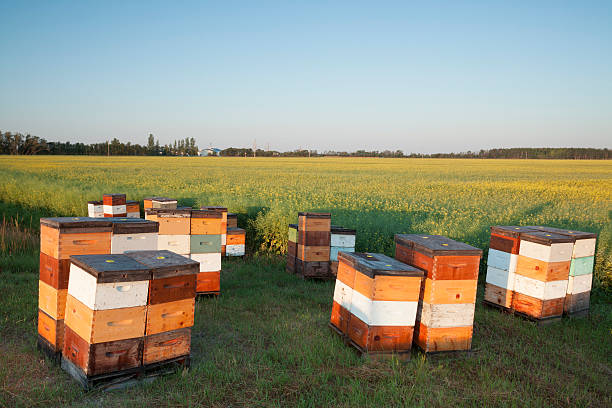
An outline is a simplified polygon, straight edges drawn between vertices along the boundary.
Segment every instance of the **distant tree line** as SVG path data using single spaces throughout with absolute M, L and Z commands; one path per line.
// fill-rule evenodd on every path
M 151 133 L 149 136 L 147 145 L 124 143 L 115 138 L 107 142 L 89 144 L 65 142 L 49 142 L 42 138 L 36 136 L 0 131 L 0 154 L 17 155 L 34 155 L 38 154 L 55 155 L 121 155 L 126 156 L 130 155 L 141 156 L 198 156 L 199 150 L 194 138 L 188 138 L 174 141 L 174 143 L 161 146 Z

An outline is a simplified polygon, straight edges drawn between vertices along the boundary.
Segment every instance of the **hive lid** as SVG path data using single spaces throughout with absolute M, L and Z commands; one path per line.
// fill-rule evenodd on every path
M 356 235 L 356 230 L 339 226 L 336 226 L 332 225 L 331 228 L 331 232 L 332 234 L 343 235 Z
M 238 214 L 236 213 L 232 213 L 228 212 L 227 215 L 228 219 L 231 218 L 237 218 Z
M 187 207 L 188 208 L 181 207 L 183 208 L 171 209 L 156 209 L 156 212 L 159 218 L 187 218 L 191 217 L 191 208 Z
M 298 216 L 300 217 L 317 218 L 331 218 L 331 213 L 327 213 L 307 212 L 298 212 Z
M 123 254 L 107 254 L 105 255 L 74 255 L 70 257 L 72 263 L 96 278 L 97 282 L 101 283 L 122 282 L 149 280 L 151 277 L 151 270 L 146 266 Z
M 113 229 L 112 227 L 113 234 L 125 234 L 148 233 L 157 233 L 159 230 L 159 223 L 154 221 L 137 218 L 129 218 L 124 217 L 120 218 L 109 218 L 113 224 Z
M 543 231 L 529 231 L 521 234 L 520 239 L 523 241 L 527 241 L 549 246 L 553 244 L 562 243 L 566 243 L 575 242 L 576 238 L 572 236 L 557 234 L 549 232 Z
M 95 201 L 88 201 L 88 204 L 101 205 L 103 204 L 103 201 L 99 201 L 93 200 Z
M 521 233 L 535 230 L 539 227 L 527 226 L 503 226 L 500 225 L 496 226 L 491 226 L 490 229 L 491 233 L 494 233 L 499 235 L 506 236 L 512 238 L 520 238 Z
M 159 250 L 157 251 L 136 251 L 126 252 L 125 255 L 146 266 L 151 269 L 152 279 L 158 279 L 176 276 L 196 274 L 199 273 L 199 262 L 195 261 L 183 256 L 167 250 Z
M 227 207 L 217 206 L 203 206 L 199 208 L 202 210 L 210 210 L 217 211 L 226 212 L 228 211 Z
M 298 227 L 298 224 L 289 224 L 289 228 L 294 229 L 296 229 L 297 231 Z
M 449 256 L 453 255 L 468 256 L 482 256 L 482 250 L 462 242 L 456 241 L 444 236 L 438 235 L 416 234 L 395 234 L 395 242 L 405 246 L 411 247 L 416 251 L 424 254 L 430 257 L 437 256 Z
M 356 270 L 372 278 L 379 275 L 392 276 L 403 276 L 420 277 L 424 276 L 424 271 L 396 260 L 383 254 L 371 253 L 366 253 L 346 252 L 340 251 L 338 254 L 338 259 L 350 265 Z
M 62 232 L 69 233 L 79 233 L 102 232 L 110 232 L 112 229 L 112 222 L 107 218 L 77 217 L 53 217 L 49 218 L 40 218 L 40 224 L 51 228 L 58 229 Z
M 572 230 L 544 226 L 532 227 L 538 230 L 561 235 L 574 237 L 576 241 L 577 240 L 597 238 L 597 233 Z
M 228 229 L 227 227 L 227 235 L 242 235 L 246 233 L 245 229 L 233 227 L 229 227 Z
M 222 211 L 218 210 L 203 209 L 197 210 L 193 209 L 195 210 L 191 210 L 191 217 L 194 218 L 205 218 L 222 219 L 223 215 Z
M 126 204 L 138 204 L 141 202 L 134 200 L 128 200 L 127 199 Z

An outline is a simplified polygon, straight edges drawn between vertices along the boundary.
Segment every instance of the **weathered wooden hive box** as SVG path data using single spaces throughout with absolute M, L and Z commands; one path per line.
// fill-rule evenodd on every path
M 568 286 L 564 306 L 564 312 L 569 315 L 583 314 L 588 312 L 590 304 L 590 293 L 592 285 L 595 252 L 597 236 L 595 233 L 570 230 L 548 227 L 538 227 L 541 229 L 548 232 L 571 237 L 575 239 L 572 253 L 572 257 L 570 266 Z
M 237 214 L 235 213 L 228 213 L 227 216 L 227 227 L 230 228 L 238 228 L 238 221 Z
M 215 212 L 221 212 L 222 216 L 221 223 L 221 245 L 222 245 L 221 249 L 222 257 L 226 255 L 227 236 L 228 220 L 228 210 L 226 207 L 216 206 L 203 206 L 199 209 Z
M 190 247 L 191 253 L 191 258 L 200 264 L 200 270 L 197 277 L 197 283 L 196 292 L 199 294 L 210 294 L 219 295 L 220 289 L 221 255 L 222 237 L 226 223 L 223 222 L 225 212 L 216 208 L 208 209 L 192 210 Z
M 330 253 L 330 270 L 332 275 L 336 276 L 338 267 L 338 252 L 355 252 L 355 248 L 356 230 L 332 225 L 331 228 Z
M 544 231 L 528 231 L 520 234 L 520 242 L 519 255 L 517 261 L 512 309 L 533 319 L 542 320 L 560 317 L 563 313 L 564 303 L 568 287 L 570 268 L 574 243 L 574 237 L 551 233 Z
M 415 322 L 424 272 L 418 269 L 381 254 L 340 252 L 338 256 L 339 264 L 330 322 L 336 330 L 349 338 L 352 345 L 364 353 L 400 353 L 409 354 L 412 346 Z
M 158 250 L 158 240 L 159 224 L 153 221 L 136 218 L 111 218 L 113 223 L 111 241 L 111 254 L 119 254 L 129 251 Z
M 103 194 L 103 205 L 104 217 L 127 217 L 127 203 L 125 194 Z
M 226 255 L 236 257 L 243 256 L 245 255 L 246 241 L 246 230 L 239 228 L 227 228 L 227 236 Z
M 331 213 L 324 213 L 300 212 L 298 215 L 298 228 L 297 245 L 296 272 L 306 278 L 331 278 L 329 263 L 330 259 L 331 225 Z
M 103 202 L 101 201 L 88 201 L 88 217 L 95 218 L 104 218 Z
M 40 348 L 52 357 L 57 357 L 63 348 L 65 306 L 68 289 L 70 265 L 70 256 L 82 254 L 103 254 L 110 253 L 111 243 L 112 224 L 108 219 L 83 217 L 61 217 L 57 218 L 41 218 L 40 223 L 41 234 L 40 255 L 39 284 L 38 342 Z
M 148 197 L 143 200 L 143 205 L 144 209 L 177 209 L 177 200 L 169 198 L 163 197 Z
M 85 255 L 71 257 L 71 266 L 67 300 L 64 351 L 61 366 L 87 389 L 99 382 L 119 382 L 126 378 L 143 375 L 160 364 L 179 361 L 188 364 L 190 348 L 190 328 L 193 324 L 195 300 L 195 278 L 199 268 L 196 262 L 168 251 L 138 251 L 127 254 Z
M 149 221 L 155 218 L 159 224 L 158 250 L 168 250 L 183 255 L 189 255 L 191 242 L 190 240 L 191 228 L 191 209 L 162 209 L 154 210 L 155 217 L 148 217 Z
M 396 234 L 396 259 L 425 271 L 426 277 L 421 291 L 418 314 L 416 319 L 415 342 L 424 352 L 470 350 L 473 331 L 473 324 L 479 266 L 482 250 L 443 236 L 418 234 Z
M 534 227 L 514 226 L 491 226 L 490 246 L 488 253 L 486 278 L 485 289 L 485 301 L 501 307 L 508 310 L 512 310 L 512 301 L 514 293 L 515 275 L 519 253 L 521 233 L 533 231 Z
M 296 273 L 297 246 L 298 224 L 289 224 L 288 229 L 288 236 L 287 259 L 286 270 L 291 273 Z
M 140 218 L 140 205 L 139 201 L 127 201 L 126 204 L 127 217 L 130 218 Z

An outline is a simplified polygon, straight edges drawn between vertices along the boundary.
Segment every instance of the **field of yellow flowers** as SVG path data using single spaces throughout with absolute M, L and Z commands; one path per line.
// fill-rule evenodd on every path
M 222 205 L 239 214 L 239 224 L 247 228 L 252 251 L 283 253 L 286 247 L 286 225 L 296 221 L 297 211 L 330 211 L 333 215 L 333 223 L 357 229 L 357 249 L 392 254 L 393 234 L 415 232 L 445 235 L 487 249 L 489 225 L 546 225 L 592 231 L 600 233 L 596 258 L 596 286 L 610 285 L 612 270 L 612 161 L 598 161 L 412 159 L 274 158 L 191 158 L 46 156 L 26 157 L 0 156 L 0 202 L 18 207 L 21 218 L 28 218 L 28 214 L 57 215 L 86 215 L 86 201 L 100 198 L 103 193 L 126 193 L 129 199 L 139 200 L 152 194 L 177 198 L 181 206 Z

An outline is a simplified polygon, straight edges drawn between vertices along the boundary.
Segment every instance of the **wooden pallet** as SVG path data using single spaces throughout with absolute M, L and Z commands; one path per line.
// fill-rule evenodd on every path
M 62 355 L 61 351 L 56 351 L 52 345 L 46 339 L 39 335 L 37 343 L 37 349 L 40 351 L 54 363 L 59 363 Z
M 303 274 L 297 273 L 296 275 L 302 279 L 302 280 L 321 281 L 321 282 L 328 281 L 335 281 L 337 277 L 333 276 L 304 276 Z
M 188 368 L 190 365 L 190 356 L 182 356 L 170 360 L 126 370 L 92 376 L 88 376 L 77 366 L 66 358 L 61 358 L 61 367 L 65 371 L 79 383 L 87 391 L 95 389 L 108 391 L 125 388 L 154 381 L 157 377 L 173 373 L 182 368 Z
M 567 313 L 565 313 L 565 317 L 566 316 L 569 318 L 585 318 L 589 316 L 589 309 L 585 309 L 585 310 L 578 311 Z
M 433 351 L 427 352 L 423 350 L 417 346 L 414 346 L 415 352 L 420 352 L 428 358 L 431 359 L 442 359 L 442 358 L 446 359 L 467 358 L 473 357 L 479 350 L 455 350 L 437 351 Z
M 543 318 L 536 318 L 527 314 L 506 308 L 497 304 L 484 300 L 482 302 L 485 306 L 496 309 L 508 314 L 518 316 L 526 320 L 536 323 L 540 326 L 542 326 L 561 321 L 562 316 L 558 316 Z
M 369 351 L 364 349 L 352 340 L 338 328 L 330 322 L 327 324 L 331 331 L 338 335 L 346 345 L 349 345 L 363 357 L 369 359 L 378 361 L 382 361 L 391 359 L 396 358 L 401 361 L 406 361 L 410 360 L 411 356 L 411 351 L 404 351 L 400 352 L 392 351 Z

